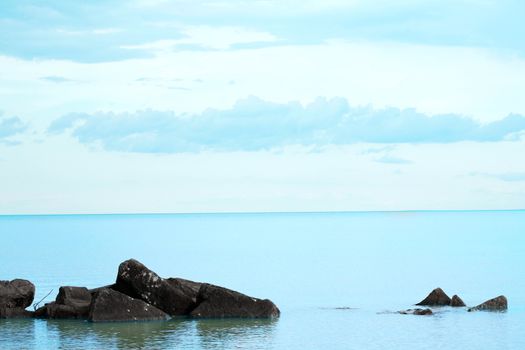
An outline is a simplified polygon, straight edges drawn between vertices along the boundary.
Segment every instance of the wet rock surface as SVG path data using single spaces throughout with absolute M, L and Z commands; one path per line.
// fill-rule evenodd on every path
M 429 315 L 433 315 L 433 313 L 431 309 L 427 308 L 424 309 L 418 308 L 414 309 L 409 309 L 401 311 L 398 311 L 399 314 L 410 315 L 422 315 L 420 316 Z
M 507 298 L 502 295 L 495 298 L 486 301 L 474 307 L 468 309 L 469 313 L 471 311 L 503 311 L 507 310 L 508 306 Z

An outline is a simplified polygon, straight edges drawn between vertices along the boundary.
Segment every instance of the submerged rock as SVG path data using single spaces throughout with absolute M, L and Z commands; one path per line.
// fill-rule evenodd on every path
M 488 300 L 481 304 L 475 307 L 469 308 L 468 310 L 469 312 L 474 311 L 486 310 L 487 311 L 502 311 L 507 310 L 508 306 L 507 298 L 502 295 L 495 298 Z
M 179 288 L 183 285 L 180 282 L 177 288 L 177 283 L 170 282 L 160 277 L 141 263 L 133 259 L 130 259 L 120 264 L 116 282 L 115 289 L 134 298 L 141 299 L 147 303 L 152 305 L 172 316 L 181 315 L 187 315 L 195 306 L 195 302 L 189 293 L 190 288 Z
M 440 288 L 435 288 L 425 299 L 415 305 L 422 306 L 446 306 L 450 305 L 451 301 L 450 297 Z
M 25 309 L 26 307 L 30 306 L 33 301 L 35 293 L 35 286 L 30 281 L 21 279 L 17 279 L 10 281 L 0 281 L 0 308 L 4 308 L 8 309 L 15 308 Z
M 238 292 L 209 284 L 202 284 L 197 295 L 197 300 L 198 306 L 191 312 L 190 316 L 196 318 L 276 318 L 280 316 L 280 311 L 274 303 L 267 299 L 263 300 L 247 296 Z
M 408 315 L 432 315 L 433 313 L 431 309 L 427 308 L 425 309 L 417 308 L 415 309 L 409 309 L 401 311 L 398 311 L 398 313 Z
M 450 306 L 453 307 L 462 307 L 466 306 L 462 299 L 457 295 L 454 295 L 451 299 Z
M 89 313 L 88 320 L 94 322 L 127 321 L 138 321 L 167 320 L 170 318 L 168 314 L 149 304 L 140 299 L 136 299 L 114 290 L 107 288 L 98 291 L 94 294 L 93 299 Z

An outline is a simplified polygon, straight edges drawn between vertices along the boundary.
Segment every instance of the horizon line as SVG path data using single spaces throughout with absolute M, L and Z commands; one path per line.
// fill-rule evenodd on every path
M 153 212 L 149 213 L 145 212 L 139 213 L 134 212 L 126 213 L 48 213 L 26 214 L 0 214 L 0 218 L 5 217 L 24 217 L 47 216 L 158 216 L 181 215 L 253 215 L 276 214 L 362 214 L 385 213 L 405 213 L 460 212 L 516 212 L 525 211 L 525 208 L 516 208 L 512 209 L 419 209 L 397 210 L 356 210 L 312 211 L 243 211 L 233 211 L 195 212 Z

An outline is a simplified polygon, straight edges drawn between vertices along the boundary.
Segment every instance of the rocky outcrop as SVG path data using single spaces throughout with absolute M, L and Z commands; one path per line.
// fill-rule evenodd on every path
M 189 290 L 178 288 L 175 285 L 160 277 L 141 263 L 133 259 L 130 259 L 120 264 L 116 282 L 115 289 L 129 296 L 140 299 L 156 307 L 172 316 L 187 315 L 195 306 L 195 301 L 187 294 Z
M 32 317 L 54 319 L 87 319 L 93 322 L 163 320 L 168 319 L 172 316 L 188 316 L 196 318 L 270 318 L 279 317 L 280 312 L 276 305 L 269 300 L 258 299 L 218 286 L 177 278 L 162 278 L 138 261 L 131 259 L 120 264 L 115 284 L 92 289 L 68 286 L 60 287 L 59 292 L 54 302 L 47 303 L 32 313 L 23 309 L 33 302 L 35 288 L 29 281 L 19 280 L 0 282 L 0 318 L 25 317 Z
M 446 306 L 450 305 L 451 301 L 450 297 L 440 288 L 435 288 L 425 299 L 415 305 L 422 306 Z
M 488 311 L 502 311 L 507 310 L 508 306 L 507 298 L 502 295 L 495 298 L 488 300 L 481 304 L 475 307 L 471 308 L 468 309 L 469 313 L 471 311 L 479 311 L 483 310 Z
M 30 281 L 21 279 L 17 279 L 10 281 L 0 281 L 0 308 L 19 308 L 24 309 L 29 306 L 30 306 L 33 301 L 35 293 L 35 287 Z
M 197 307 L 189 315 L 194 318 L 274 318 L 279 317 L 280 311 L 274 303 L 267 299 L 263 300 L 255 298 L 224 288 L 208 284 L 202 284 L 197 295 Z
M 453 307 L 462 307 L 466 306 L 462 299 L 457 295 L 454 295 L 451 299 L 450 306 Z
M 415 309 L 409 309 L 401 311 L 398 311 L 398 313 L 406 315 L 432 315 L 433 313 L 431 309 L 427 308 L 425 309 L 417 308 Z
M 141 300 L 133 298 L 129 296 L 114 290 L 107 288 L 98 291 L 94 294 L 88 317 L 89 321 L 96 322 L 121 321 L 139 321 L 166 320 L 170 318 L 168 314 Z

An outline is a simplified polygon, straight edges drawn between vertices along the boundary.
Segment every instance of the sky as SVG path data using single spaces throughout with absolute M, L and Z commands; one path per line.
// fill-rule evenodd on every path
M 522 22 L 525 3 L 518 0 L 442 0 L 438 1 L 290 0 L 98 0 L 89 2 L 5 0 L 0 3 L 0 214 L 44 214 L 329 211 L 525 209 L 525 26 Z

